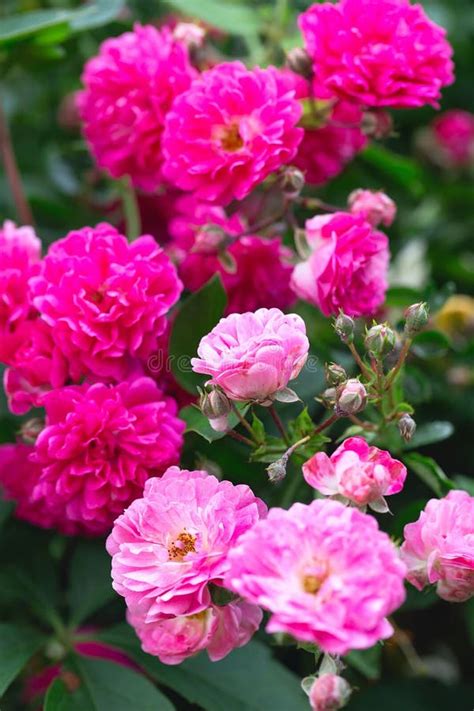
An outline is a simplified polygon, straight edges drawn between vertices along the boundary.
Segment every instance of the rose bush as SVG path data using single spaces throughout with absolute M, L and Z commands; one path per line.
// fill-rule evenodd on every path
M 3 381 L 0 406 L 0 705 L 3 711 L 239 710 L 305 711 L 471 708 L 474 692 L 469 677 L 474 609 L 474 495 L 471 450 L 474 316 L 471 273 L 473 125 L 466 0 L 413 3 L 408 0 L 206 2 L 117 0 L 85 3 L 7 0 L 0 24 L 2 87 L 0 99 L 0 359 Z

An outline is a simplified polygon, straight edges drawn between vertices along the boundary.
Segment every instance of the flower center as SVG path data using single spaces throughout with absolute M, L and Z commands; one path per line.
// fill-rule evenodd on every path
M 168 555 L 170 561 L 182 561 L 189 552 L 196 552 L 195 545 L 196 537 L 184 530 L 177 537 L 168 547 Z
M 319 590 L 321 586 L 323 581 L 315 575 L 306 575 L 303 579 L 303 585 L 304 591 L 310 594 L 316 594 Z
M 329 568 L 326 561 L 314 561 L 308 568 L 302 577 L 302 586 L 305 592 L 314 595 L 318 593 L 318 592 L 329 575 Z
M 237 123 L 233 123 L 227 126 L 220 127 L 217 134 L 218 141 L 223 149 L 228 152 L 235 152 L 239 150 L 243 147 L 244 143 L 239 131 L 239 127 Z

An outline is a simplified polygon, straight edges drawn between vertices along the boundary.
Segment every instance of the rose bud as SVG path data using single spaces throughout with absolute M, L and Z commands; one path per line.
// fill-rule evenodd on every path
M 427 324 L 429 316 L 429 312 L 427 304 L 424 302 L 420 302 L 410 306 L 405 312 L 405 334 L 410 337 L 416 335 Z
M 386 324 L 376 324 L 367 331 L 364 342 L 365 347 L 368 353 L 374 357 L 377 358 L 383 357 L 393 350 L 396 342 L 396 336 L 394 331 Z
M 375 227 L 381 223 L 386 226 L 390 226 L 393 222 L 395 218 L 397 209 L 394 201 L 382 191 L 374 191 L 361 189 L 357 189 L 350 194 L 348 200 L 349 209 L 352 214 L 362 214 Z
M 325 367 L 325 372 L 327 383 L 331 386 L 335 386 L 339 385 L 347 380 L 347 374 L 343 367 L 336 363 L 327 363 Z
M 309 701 L 313 711 L 336 711 L 346 705 L 351 693 L 351 688 L 348 682 L 343 678 L 335 674 L 324 674 L 316 678 L 309 692 Z
M 295 73 L 307 79 L 311 79 L 313 75 L 313 63 L 311 58 L 304 48 L 299 47 L 295 47 L 288 52 L 286 60 L 287 66 Z
M 398 426 L 399 432 L 402 438 L 407 442 L 411 440 L 416 430 L 416 423 L 412 417 L 408 413 L 404 413 L 398 421 Z
M 343 342 L 347 344 L 353 342 L 353 337 L 354 329 L 355 325 L 353 319 L 345 314 L 341 311 L 337 317 L 334 324 L 335 332 Z
M 200 404 L 201 410 L 204 416 L 208 419 L 211 426 L 215 431 L 224 432 L 229 429 L 228 417 L 231 410 L 231 405 L 226 395 L 221 391 L 217 389 L 213 389 L 208 393 L 203 393 Z
M 340 416 L 354 415 L 364 409 L 367 403 L 367 392 L 363 384 L 357 379 L 349 379 L 347 382 L 339 386 L 336 391 L 336 398 L 335 411 Z

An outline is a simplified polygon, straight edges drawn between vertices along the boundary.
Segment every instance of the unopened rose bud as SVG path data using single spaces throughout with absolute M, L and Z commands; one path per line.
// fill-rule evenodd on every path
M 364 113 L 362 120 L 361 129 L 363 133 L 369 137 L 377 139 L 381 139 L 389 137 L 393 131 L 393 121 L 391 115 L 382 109 L 373 109 Z
M 331 386 L 335 386 L 339 385 L 347 380 L 347 374 L 342 366 L 336 363 L 327 363 L 325 366 L 325 372 L 327 383 Z
M 288 455 L 283 455 L 280 459 L 270 464 L 267 468 L 268 477 L 270 482 L 275 483 L 279 482 L 285 478 L 287 473 L 286 469 L 288 461 Z
M 313 63 L 311 58 L 304 48 L 299 47 L 295 47 L 288 52 L 286 60 L 287 65 L 292 71 L 309 80 L 312 78 L 314 73 L 313 68 Z
M 321 403 L 328 409 L 333 409 L 335 405 L 336 399 L 336 388 L 334 387 L 325 389 L 320 398 Z
M 291 199 L 298 197 L 302 190 L 305 184 L 305 180 L 303 172 L 294 166 L 287 166 L 281 175 L 279 181 L 280 186 L 285 196 Z
M 194 23 L 179 22 L 174 29 L 173 35 L 176 40 L 183 43 L 190 50 L 196 49 L 202 46 L 206 32 L 204 28 Z
M 335 332 L 344 343 L 350 343 L 353 341 L 353 337 L 355 325 L 353 319 L 345 314 L 341 311 L 336 319 L 334 324 Z
M 363 384 L 357 379 L 349 379 L 347 382 L 339 386 L 336 391 L 336 402 L 335 407 L 336 413 L 340 416 L 354 415 L 364 409 L 367 403 L 367 392 Z
M 351 694 L 351 688 L 348 682 L 343 678 L 335 674 L 322 674 L 316 678 L 309 691 L 309 700 L 312 711 L 336 711 L 344 707 L 348 701 Z
M 37 417 L 30 419 L 24 423 L 21 427 L 20 432 L 20 436 L 23 441 L 27 444 L 35 444 L 37 438 L 44 428 L 45 423 L 41 418 Z
M 226 395 L 221 391 L 217 389 L 213 389 L 212 391 L 201 395 L 200 405 L 201 411 L 208 420 L 211 426 L 215 431 L 224 432 L 229 429 L 229 415 L 231 411 L 231 405 Z
M 391 352 L 395 346 L 396 340 L 395 332 L 386 324 L 378 324 L 373 326 L 367 331 L 364 342 L 365 347 L 368 353 L 374 357 L 379 358 L 384 356 Z
M 195 253 L 204 254 L 215 254 L 225 248 L 229 242 L 229 236 L 221 229 L 214 225 L 206 225 L 196 233 L 194 244 L 191 251 Z
M 408 413 L 404 413 L 398 421 L 398 428 L 401 436 L 407 443 L 411 440 L 416 430 L 416 423 L 412 417 Z
M 394 201 L 382 191 L 374 191 L 361 189 L 357 189 L 350 194 L 348 200 L 348 205 L 351 213 L 356 214 L 363 215 L 373 226 L 377 226 L 381 223 L 386 226 L 390 226 L 393 222 L 395 218 L 397 209 Z
M 427 324 L 429 316 L 429 312 L 427 304 L 424 302 L 420 302 L 410 306 L 405 312 L 405 334 L 410 337 L 416 335 Z

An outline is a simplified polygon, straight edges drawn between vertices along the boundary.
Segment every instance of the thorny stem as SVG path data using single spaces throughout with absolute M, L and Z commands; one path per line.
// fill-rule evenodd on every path
M 313 433 L 313 434 L 317 434 L 325 429 L 334 423 L 339 417 L 340 416 L 336 413 L 332 415 L 317 427 L 315 429 Z
M 289 445 L 290 441 L 289 439 L 282 421 L 277 412 L 273 403 L 268 409 L 271 416 L 279 432 L 287 445 Z
M 385 389 L 389 389 L 392 385 L 394 381 L 402 367 L 405 361 L 408 354 L 409 349 L 411 345 L 412 339 L 406 338 L 400 353 L 397 363 L 388 375 L 385 384 Z
M 310 209 L 317 209 L 324 210 L 328 212 L 337 212 L 342 211 L 340 207 L 327 203 L 323 201 L 318 198 L 308 197 L 300 197 L 296 198 L 296 202 L 303 207 Z
M 235 440 L 247 445 L 253 448 L 254 448 L 255 444 L 255 442 L 244 436 L 238 433 L 233 430 L 230 430 L 226 432 L 226 434 Z
M 24 225 L 34 225 L 33 215 L 24 190 L 19 170 L 14 151 L 9 128 L 3 108 L 0 102 L 0 151 L 7 178 L 11 191 L 17 214 L 19 221 Z
M 350 342 L 347 344 L 351 353 L 359 368 L 364 376 L 370 379 L 372 376 L 370 369 L 365 365 L 356 348 L 354 343 Z
M 122 203 L 126 226 L 127 236 L 130 243 L 137 238 L 141 232 L 141 219 L 136 194 L 130 178 L 126 177 L 121 182 L 121 187 Z
M 239 410 L 234 403 L 234 402 L 231 401 L 231 408 L 238 418 L 243 427 L 248 431 L 251 436 L 252 439 L 255 439 L 255 434 L 252 428 L 246 419 Z

